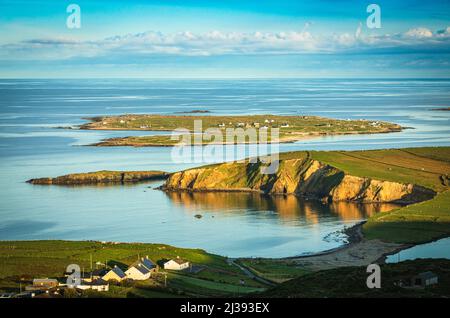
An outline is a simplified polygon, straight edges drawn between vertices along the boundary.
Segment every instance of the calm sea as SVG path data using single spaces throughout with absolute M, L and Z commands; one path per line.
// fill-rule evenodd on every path
M 338 246 L 344 241 L 342 235 L 331 234 L 355 223 L 378 211 L 393 208 L 389 205 L 325 204 L 305 201 L 292 197 L 268 197 L 252 194 L 227 193 L 205 194 L 168 194 L 152 189 L 160 183 L 137 184 L 132 186 L 82 187 L 33 186 L 24 182 L 31 178 L 107 169 L 176 171 L 200 164 L 176 164 L 171 161 L 171 148 L 103 148 L 82 146 L 104 138 L 140 134 L 136 132 L 107 132 L 58 129 L 54 127 L 82 124 L 85 117 L 131 113 L 173 114 L 177 112 L 204 109 L 216 114 L 260 114 L 315 115 L 345 119 L 361 118 L 390 121 L 413 128 L 400 133 L 360 136 L 326 137 L 280 146 L 281 151 L 303 150 L 362 149 L 450 145 L 450 112 L 430 110 L 450 106 L 450 80 L 303 80 L 274 80 L 0 80 L 0 240 L 67 239 L 165 243 L 185 247 L 194 247 L 229 256 L 289 256 L 320 251 Z M 202 214 L 202 219 L 195 218 L 194 214 Z

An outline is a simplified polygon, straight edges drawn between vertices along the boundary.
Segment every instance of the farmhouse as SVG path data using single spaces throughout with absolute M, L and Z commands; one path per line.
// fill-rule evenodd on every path
M 126 277 L 125 273 L 119 268 L 120 267 L 114 266 L 114 268 L 107 272 L 102 278 L 105 281 L 115 280 L 120 282 L 121 281 L 126 278 Z
M 164 263 L 164 269 L 177 270 L 183 270 L 189 268 L 190 264 L 189 262 L 181 259 L 182 258 L 177 257 L 176 259 L 169 260 L 168 262 Z
M 156 265 L 147 257 L 145 257 L 131 265 L 127 270 L 125 273 L 127 277 L 127 278 L 135 280 L 145 280 L 150 278 L 151 277 L 151 273 L 155 271 L 156 269 Z

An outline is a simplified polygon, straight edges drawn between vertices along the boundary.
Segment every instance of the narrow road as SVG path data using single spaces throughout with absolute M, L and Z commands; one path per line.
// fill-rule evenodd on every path
M 235 258 L 228 258 L 229 265 L 230 264 L 231 264 L 239 268 L 244 274 L 250 278 L 268 286 L 272 287 L 277 285 L 277 284 L 253 273 L 251 270 L 244 266 L 237 263 Z

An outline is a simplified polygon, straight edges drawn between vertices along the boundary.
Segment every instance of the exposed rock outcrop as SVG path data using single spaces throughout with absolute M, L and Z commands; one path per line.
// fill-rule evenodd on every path
M 66 175 L 53 178 L 43 178 L 31 179 L 27 181 L 28 183 L 50 185 L 73 185 L 96 184 L 121 183 L 131 183 L 152 180 L 163 180 L 167 178 L 169 174 L 161 171 L 97 171 L 99 172 L 94 172 L 71 174 Z
M 325 200 L 333 201 L 382 202 L 413 203 L 431 199 L 436 193 L 432 190 L 417 185 L 378 180 L 370 178 L 349 175 L 334 167 L 316 160 L 306 158 L 302 159 L 289 159 L 280 161 L 280 166 L 276 174 L 269 175 L 261 174 L 261 163 L 227 163 L 187 170 L 175 173 L 170 176 L 162 187 L 165 191 L 257 191 L 268 194 L 291 194 Z

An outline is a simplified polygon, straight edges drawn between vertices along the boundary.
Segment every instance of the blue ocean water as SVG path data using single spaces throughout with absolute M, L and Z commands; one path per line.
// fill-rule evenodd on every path
M 219 254 L 233 256 L 288 256 L 320 251 L 338 246 L 343 241 L 326 239 L 328 234 L 361 220 L 387 206 L 327 205 L 282 198 L 273 199 L 247 194 L 222 194 L 170 195 L 152 189 L 157 183 L 109 187 L 58 187 L 34 186 L 23 182 L 31 178 L 100 170 L 156 170 L 175 171 L 199 165 L 195 163 L 179 164 L 171 161 L 171 148 L 89 147 L 83 146 L 113 136 L 139 135 L 143 132 L 87 131 L 55 128 L 83 124 L 86 117 L 132 113 L 172 114 L 194 110 L 209 110 L 212 114 L 261 114 L 314 115 L 345 119 L 361 118 L 394 122 L 412 129 L 390 134 L 323 137 L 280 146 L 280 151 L 302 150 L 365 149 L 450 145 L 450 112 L 431 110 L 450 105 L 450 80 L 357 80 L 339 79 L 195 80 L 125 80 L 119 79 L 61 80 L 2 80 L 0 86 L 0 240 L 56 239 L 158 242 L 187 247 L 199 247 Z M 205 215 L 200 219 L 194 218 L 195 213 Z

